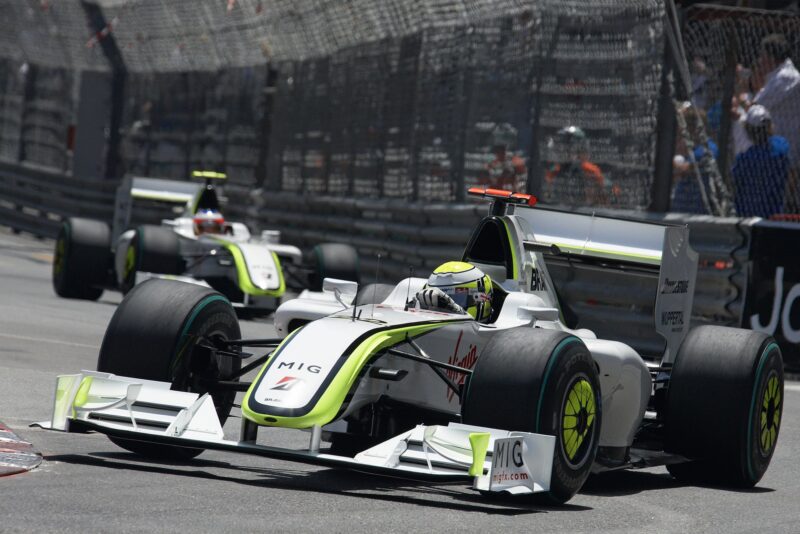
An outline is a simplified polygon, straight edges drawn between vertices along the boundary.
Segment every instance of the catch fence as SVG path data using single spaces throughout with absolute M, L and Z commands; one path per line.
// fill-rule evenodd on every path
M 255 188 L 312 194 L 429 201 L 463 200 L 465 188 L 479 183 L 536 191 L 545 202 L 644 209 L 650 204 L 657 130 L 655 126 L 664 46 L 664 8 L 661 0 L 587 1 L 445 0 L 393 0 L 389 2 L 308 0 L 290 3 L 264 0 L 179 0 L 168 2 L 149 0 L 44 1 L 6 2 L 0 57 L 0 81 L 5 88 L 0 125 L 1 157 L 71 171 L 87 169 L 78 139 L 86 121 L 80 116 L 78 100 L 93 92 L 84 82 L 88 70 L 108 73 L 109 84 L 122 79 L 118 108 L 107 112 L 119 142 L 105 148 L 117 154 L 121 165 L 107 164 L 98 177 L 115 179 L 125 173 L 184 179 L 192 168 L 205 167 L 229 173 L 233 191 L 248 192 Z M 580 134 L 558 134 L 572 125 Z

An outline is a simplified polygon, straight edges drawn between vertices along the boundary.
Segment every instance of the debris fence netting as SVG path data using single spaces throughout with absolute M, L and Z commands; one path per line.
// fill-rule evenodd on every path
M 484 184 L 526 190 L 530 182 L 548 203 L 641 207 L 648 205 L 654 161 L 656 108 L 660 86 L 663 45 L 661 2 L 555 2 L 541 1 L 483 12 L 485 17 L 464 17 L 454 8 L 463 2 L 437 2 L 438 9 L 413 33 L 345 47 L 321 58 L 292 61 L 278 67 L 279 80 L 270 151 L 269 183 L 284 190 L 355 196 L 448 201 L 461 198 L 468 186 Z M 561 131 L 575 130 L 574 140 Z M 591 187 L 580 187 L 586 178 Z
M 83 72 L 100 71 L 123 77 L 118 147 L 121 173 L 179 178 L 200 167 L 228 172 L 233 194 L 281 191 L 348 197 L 430 201 L 462 201 L 467 186 L 489 185 L 533 192 L 549 204 L 644 209 L 651 204 L 659 137 L 657 122 L 664 69 L 667 12 L 663 0 L 294 0 L 0 0 L 0 157 L 72 172 Z M 800 200 L 791 178 L 799 142 L 790 137 L 795 104 L 762 97 L 779 139 L 749 151 L 745 117 L 767 75 L 758 64 L 764 36 L 784 34 L 792 57 L 798 58 L 798 17 L 782 13 L 695 6 L 682 11 L 682 36 L 691 80 L 686 90 L 677 69 L 669 77 L 678 120 L 671 201 L 675 211 L 721 214 L 797 213 Z M 746 78 L 751 99 L 736 114 L 720 102 L 741 95 Z M 121 65 L 108 60 L 109 49 L 122 58 Z
M 698 4 L 686 10 L 683 37 L 690 80 L 689 94 L 676 101 L 679 129 L 675 153 L 672 207 L 674 211 L 782 218 L 800 211 L 800 194 L 797 181 L 800 168 L 800 75 L 796 67 L 800 62 L 800 15 L 783 12 L 748 10 Z

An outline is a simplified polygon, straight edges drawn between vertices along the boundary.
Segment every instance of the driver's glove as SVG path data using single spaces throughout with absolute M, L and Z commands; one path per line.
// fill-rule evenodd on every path
M 452 298 L 438 288 L 427 288 L 420 291 L 416 294 L 416 299 L 419 304 L 420 308 L 425 309 L 460 314 L 466 314 L 465 310 L 460 306 L 454 302 Z

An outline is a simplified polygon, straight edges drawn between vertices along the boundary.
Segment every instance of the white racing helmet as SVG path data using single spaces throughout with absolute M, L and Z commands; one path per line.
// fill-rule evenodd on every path
M 430 276 L 426 285 L 427 288 L 437 288 L 446 294 L 457 304 L 479 321 L 488 319 L 492 312 L 491 302 L 492 294 L 492 283 L 490 277 L 472 264 L 459 261 L 452 261 L 440 265 Z

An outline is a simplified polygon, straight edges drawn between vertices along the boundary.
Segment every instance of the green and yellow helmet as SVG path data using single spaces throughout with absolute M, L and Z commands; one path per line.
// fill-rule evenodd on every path
M 490 277 L 472 264 L 459 261 L 451 261 L 441 265 L 432 272 L 425 287 L 438 288 L 452 298 L 454 302 L 460 306 L 477 320 L 482 321 L 488 319 L 492 312 L 491 302 L 492 296 L 492 283 Z

